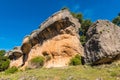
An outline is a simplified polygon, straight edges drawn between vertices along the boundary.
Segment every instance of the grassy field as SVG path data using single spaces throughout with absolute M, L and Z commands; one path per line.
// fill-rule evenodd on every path
M 0 75 L 0 80 L 120 80 L 120 65 L 116 65 L 113 64 L 109 65 L 104 65 L 93 67 L 85 65 L 83 67 L 82 65 L 78 66 L 72 66 L 61 68 L 53 68 L 45 69 L 47 68 L 35 69 L 23 71 L 20 71 L 16 72 L 13 74 L 6 74 L 5 72 L 1 72 Z

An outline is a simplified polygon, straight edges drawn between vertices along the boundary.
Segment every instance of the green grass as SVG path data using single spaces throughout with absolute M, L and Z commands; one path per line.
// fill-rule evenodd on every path
M 14 66 L 10 68 L 9 68 L 6 70 L 5 71 L 6 74 L 14 73 L 18 71 L 18 68 Z
M 93 67 L 85 65 L 85 66 L 80 65 L 78 66 L 72 66 L 61 68 L 51 68 L 47 69 L 45 68 L 35 69 L 23 71 L 19 71 L 13 74 L 5 74 L 5 72 L 1 72 L 0 74 L 0 78 L 8 79 L 13 80 L 18 80 L 22 78 L 22 80 L 32 80 L 34 77 L 34 80 L 95 80 L 99 78 L 101 78 L 103 80 L 120 80 L 120 66 L 106 65 L 99 66 Z

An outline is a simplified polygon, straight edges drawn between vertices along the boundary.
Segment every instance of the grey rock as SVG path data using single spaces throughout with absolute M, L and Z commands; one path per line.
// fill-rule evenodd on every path
M 23 54 L 21 50 L 21 47 L 17 46 L 19 47 L 14 47 L 14 49 L 10 51 L 9 51 L 4 55 L 7 56 L 11 59 L 18 58 L 22 56 Z
M 109 63 L 114 61 L 118 59 L 120 59 L 120 27 L 117 26 L 110 22 L 106 20 L 99 20 L 92 25 L 91 26 L 88 31 L 87 34 L 87 43 L 85 45 L 85 62 L 87 63 L 94 64 L 98 64 Z

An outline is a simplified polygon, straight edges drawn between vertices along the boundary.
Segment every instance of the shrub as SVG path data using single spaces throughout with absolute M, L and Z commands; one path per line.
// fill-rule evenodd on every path
M 0 57 L 5 55 L 6 50 L 5 52 L 5 50 L 0 50 Z
M 113 77 L 117 76 L 117 73 L 113 72 L 111 74 L 112 78 Z
M 80 40 L 83 46 L 85 45 L 86 41 L 86 33 L 91 25 L 92 25 L 92 21 L 89 19 L 84 19 L 83 14 L 81 13 L 77 13 L 71 12 L 71 13 L 73 16 L 74 17 L 78 19 L 80 24 L 81 24 L 81 27 L 79 31 L 80 33 L 79 32 L 80 38 Z
M 41 56 L 37 56 L 39 57 L 36 57 L 32 59 L 31 59 L 30 63 L 32 64 L 30 65 L 35 65 L 37 67 L 42 67 L 44 65 L 44 61 L 45 59 Z
M 10 73 L 14 73 L 18 71 L 18 68 L 14 66 L 10 68 L 9 67 L 6 71 L 5 69 L 5 73 L 9 74 Z
M 113 23 L 119 26 L 120 26 L 120 14 L 119 12 L 118 16 L 115 17 L 112 21 Z
M 2 56 L 4 57 L 0 57 L 0 71 L 4 71 L 5 70 L 9 67 L 10 61 L 8 58 L 9 57 Z
M 81 60 L 81 56 L 77 54 L 77 55 L 70 60 L 70 65 L 74 65 L 74 66 L 82 64 Z

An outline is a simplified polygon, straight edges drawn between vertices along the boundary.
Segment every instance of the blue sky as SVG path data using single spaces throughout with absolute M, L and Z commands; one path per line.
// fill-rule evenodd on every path
M 71 11 L 75 12 L 79 12 L 83 13 L 85 18 L 91 19 L 93 22 L 97 20 L 98 19 L 107 19 L 111 21 L 120 11 L 120 0 L 0 0 L 0 49 L 4 49 L 9 50 L 13 48 L 15 46 L 20 46 L 25 35 L 30 34 L 33 30 L 37 29 L 41 22 L 42 22 L 46 19 L 51 15 L 57 11 L 58 11 L 63 7 L 65 6 L 70 8 Z

